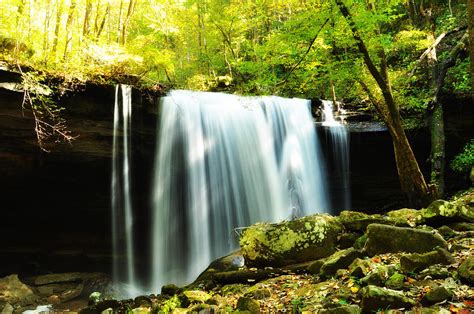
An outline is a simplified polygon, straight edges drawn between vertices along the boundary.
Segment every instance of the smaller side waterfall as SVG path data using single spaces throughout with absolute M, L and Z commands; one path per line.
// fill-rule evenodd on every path
M 350 165 L 349 150 L 350 144 L 349 135 L 343 124 L 335 119 L 334 112 L 333 102 L 328 100 L 322 100 L 323 108 L 323 126 L 329 127 L 330 144 L 333 152 L 336 175 L 340 176 L 342 184 L 341 187 L 342 191 L 341 198 L 338 203 L 342 208 L 340 209 L 349 209 L 351 205 L 350 170 Z
M 131 190 L 130 183 L 131 179 L 131 120 L 132 116 L 131 95 L 131 87 L 126 85 L 117 85 L 115 92 L 112 163 L 112 182 L 111 186 L 112 208 L 112 227 L 113 255 L 114 259 L 113 264 L 113 279 L 115 283 L 124 282 L 131 286 L 127 290 L 135 288 L 135 279 L 133 237 L 133 224 Z

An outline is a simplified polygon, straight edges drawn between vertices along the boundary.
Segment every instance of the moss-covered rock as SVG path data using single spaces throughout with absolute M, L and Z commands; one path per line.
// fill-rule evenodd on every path
M 362 312 L 361 308 L 357 305 L 341 305 L 343 306 L 339 306 L 332 308 L 324 309 L 318 312 L 320 314 L 358 314 Z
M 240 297 L 237 302 L 237 309 L 240 311 L 248 311 L 251 313 L 260 313 L 260 305 L 259 301 L 246 297 Z
M 422 300 L 422 303 L 428 305 L 433 304 L 447 300 L 451 299 L 455 295 L 454 294 L 451 290 L 444 286 L 439 286 L 430 291 L 426 294 L 424 296 Z
M 429 231 L 412 228 L 400 227 L 378 224 L 372 224 L 367 227 L 367 241 L 364 249 L 370 257 L 371 256 L 382 253 L 407 252 L 425 253 L 431 251 L 436 247 L 446 248 L 448 243 L 436 232 Z
M 385 285 L 386 287 L 391 289 L 400 290 L 404 288 L 405 275 L 396 272 L 388 278 L 388 279 L 385 283 Z
M 415 301 L 405 297 L 403 293 L 399 291 L 383 288 L 381 288 L 376 286 L 370 285 L 363 288 L 361 292 L 362 296 L 361 306 L 364 311 L 376 311 L 380 309 L 385 309 L 389 308 L 394 309 L 403 308 L 407 309 L 415 305 Z
M 321 267 L 320 271 L 320 275 L 324 277 L 328 277 L 334 275 L 338 270 L 347 268 L 356 258 L 362 257 L 362 253 L 354 248 L 344 249 L 333 254 L 327 258 Z
M 307 270 L 310 274 L 317 275 L 320 273 L 321 268 L 325 261 L 325 259 L 320 259 L 311 263 L 307 268 Z
M 371 266 L 371 262 L 370 260 L 357 258 L 349 265 L 349 269 L 351 277 L 361 278 L 365 277 L 370 271 Z
M 435 224 L 440 221 L 446 221 L 446 219 L 459 220 L 467 222 L 474 222 L 474 193 L 465 195 L 461 198 L 453 200 L 454 201 L 437 200 L 431 203 L 428 207 L 421 210 L 420 213 L 420 218 L 424 220 L 428 224 Z
M 364 277 L 359 281 L 363 285 L 384 286 L 387 279 L 392 275 L 393 271 L 388 267 L 384 265 L 378 265 L 373 269 Z
M 474 256 L 471 256 L 464 260 L 458 269 L 458 271 L 460 278 L 467 282 L 471 284 L 474 284 Z
M 352 231 L 360 232 L 364 232 L 369 224 L 378 223 L 386 223 L 387 221 L 385 218 L 378 214 L 372 215 L 360 212 L 345 210 L 347 211 L 342 211 L 339 215 L 339 219 L 346 229 Z
M 394 210 L 387 212 L 387 216 L 398 226 L 409 226 L 413 227 L 420 223 L 419 216 L 419 211 L 415 209 L 407 208 L 401 208 L 403 209 Z
M 188 299 L 191 303 L 196 303 L 196 302 L 200 303 L 204 303 L 211 298 L 211 295 L 203 291 L 195 290 L 187 290 L 189 291 L 184 291 L 183 293 Z
M 448 268 L 440 264 L 436 264 L 438 265 L 432 265 L 425 269 L 420 272 L 418 277 L 423 279 L 424 278 L 428 277 L 434 279 L 444 279 L 448 277 L 449 277 L 449 273 Z
M 422 254 L 415 253 L 413 254 L 408 254 L 401 256 L 400 260 L 400 264 L 402 271 L 407 272 L 415 272 L 426 268 L 432 265 L 437 264 L 449 265 L 455 262 L 453 256 L 446 249 L 438 248 L 434 251 Z
M 334 252 L 338 235 L 343 231 L 343 227 L 339 220 L 329 215 L 318 214 L 278 224 L 259 223 L 251 226 L 245 230 L 241 236 L 240 241 L 241 251 L 243 255 L 247 266 L 281 266 L 319 259 L 328 256 Z

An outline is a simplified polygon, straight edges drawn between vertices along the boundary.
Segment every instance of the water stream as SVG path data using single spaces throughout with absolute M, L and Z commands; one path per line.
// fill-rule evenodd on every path
M 338 210 L 345 209 L 351 209 L 351 203 L 350 172 L 350 160 L 349 155 L 350 141 L 349 134 L 343 124 L 335 118 L 334 111 L 338 109 L 333 107 L 333 102 L 328 100 L 322 100 L 323 106 L 323 126 L 329 127 L 330 147 L 332 151 L 333 161 L 335 165 L 335 175 L 339 176 L 341 184 L 338 186 L 340 193 L 338 193 L 338 201 L 336 206 Z
M 133 229 L 133 214 L 130 183 L 131 181 L 131 133 L 132 125 L 131 87 L 126 85 L 117 85 L 115 92 L 113 134 L 112 167 L 111 199 L 112 207 L 112 240 L 114 261 L 113 264 L 113 278 L 114 282 L 126 282 L 132 287 L 136 287 L 136 282 L 134 264 Z

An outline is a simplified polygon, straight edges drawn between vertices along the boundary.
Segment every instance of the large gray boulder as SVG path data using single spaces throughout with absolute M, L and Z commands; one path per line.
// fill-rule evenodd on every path
M 367 241 L 364 249 L 370 257 L 371 256 L 382 253 L 404 252 L 415 253 L 424 253 L 434 250 L 436 247 L 447 248 L 447 243 L 437 231 L 430 231 L 404 227 L 399 227 L 380 224 L 372 224 L 367 227 Z
M 282 266 L 319 259 L 331 255 L 335 250 L 338 236 L 344 229 L 338 219 L 329 215 L 322 214 L 318 214 L 278 224 L 260 223 L 251 226 L 244 231 L 240 238 L 241 253 L 244 257 L 246 266 L 255 266 L 259 267 L 272 266 Z

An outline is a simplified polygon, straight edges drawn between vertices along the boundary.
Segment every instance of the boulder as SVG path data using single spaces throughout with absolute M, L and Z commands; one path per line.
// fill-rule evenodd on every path
M 386 280 L 393 274 L 393 269 L 390 268 L 384 265 L 377 265 L 377 267 L 369 272 L 366 276 L 361 279 L 360 282 L 363 285 L 381 286 L 381 287 L 385 285 Z
M 333 254 L 325 260 L 320 270 L 320 275 L 324 277 L 328 277 L 334 275 L 340 269 L 344 269 L 348 267 L 356 258 L 362 257 L 362 253 L 354 248 L 344 249 Z
M 467 282 L 471 284 L 474 284 L 474 256 L 471 256 L 462 262 L 458 269 L 459 277 Z
M 423 253 L 431 251 L 436 247 L 447 248 L 447 242 L 436 232 L 404 227 L 400 227 L 378 224 L 372 224 L 367 227 L 367 241 L 364 249 L 370 257 L 371 256 L 382 253 L 408 252 L 413 253 Z
M 71 273 L 64 273 L 52 274 L 37 276 L 29 280 L 33 280 L 33 285 L 34 285 L 38 286 L 43 285 L 58 283 L 64 283 L 81 282 L 82 280 L 82 274 L 80 273 L 75 272 Z
M 405 275 L 404 275 L 397 272 L 388 278 L 389 279 L 385 282 L 385 286 L 388 288 L 396 290 L 400 290 L 404 288 Z
M 451 290 L 444 286 L 439 286 L 430 291 L 426 294 L 424 296 L 421 303 L 429 305 L 451 299 L 454 295 L 454 294 Z
M 426 268 L 432 265 L 439 264 L 448 265 L 454 263 L 455 261 L 454 257 L 446 249 L 438 248 L 434 251 L 422 254 L 418 254 L 418 253 L 402 255 L 400 259 L 400 263 L 402 271 L 406 273 L 409 272 L 415 272 Z
M 387 212 L 387 216 L 398 226 L 409 226 L 413 227 L 420 223 L 420 215 L 418 210 L 414 209 L 406 208 L 401 208 L 403 209 L 394 210 Z
M 278 224 L 260 223 L 251 226 L 242 233 L 240 240 L 241 252 L 244 257 L 246 266 L 255 266 L 259 267 L 272 266 L 282 266 L 319 259 L 331 255 L 335 250 L 338 235 L 343 231 L 343 227 L 339 220 L 329 215 L 321 214 L 317 214 Z
M 176 294 L 178 294 L 182 292 L 182 288 L 179 287 L 173 284 L 170 284 L 162 286 L 161 290 L 161 294 L 164 295 L 172 296 Z
M 339 213 L 339 219 L 346 229 L 350 231 L 360 232 L 364 232 L 369 224 L 378 223 L 385 223 L 388 221 L 380 215 L 370 215 L 365 213 L 354 211 L 350 211 L 346 210 Z
M 259 301 L 246 297 L 240 297 L 237 302 L 237 309 L 240 311 L 248 311 L 251 313 L 256 313 L 254 314 L 260 313 L 260 305 Z
M 370 272 L 371 266 L 371 262 L 370 260 L 357 258 L 349 266 L 350 275 L 353 277 L 360 278 L 364 277 Z
M 0 303 L 9 304 L 15 308 L 20 307 L 28 306 L 37 304 L 39 300 L 38 296 L 26 285 L 19 280 L 18 275 L 14 274 L 14 275 L 7 276 L 0 279 Z
M 403 293 L 399 291 L 383 288 L 371 285 L 369 285 L 361 290 L 362 297 L 361 306 L 363 310 L 368 312 L 377 310 L 390 308 L 391 309 L 398 309 L 403 308 L 408 309 L 415 305 L 415 301 L 405 297 Z
M 310 274 L 317 275 L 320 273 L 321 268 L 325 261 L 325 259 L 320 259 L 311 263 L 307 268 L 307 270 Z
M 444 279 L 449 277 L 449 273 L 448 268 L 442 265 L 438 264 L 436 265 L 432 265 L 420 272 L 418 277 L 420 278 L 424 278 L 429 277 L 433 279 Z
M 438 200 L 431 203 L 428 207 L 421 210 L 420 212 L 421 218 L 428 224 L 435 224 L 441 221 L 446 221 L 446 219 L 450 219 L 454 221 L 474 222 L 474 193 L 468 194 L 458 199 L 452 201 Z

